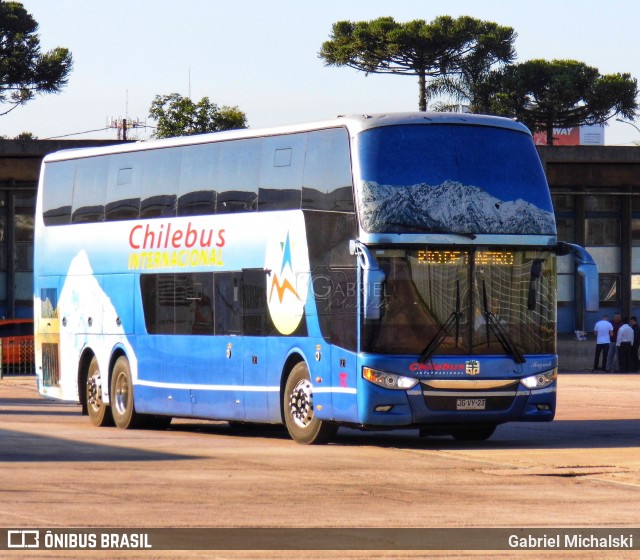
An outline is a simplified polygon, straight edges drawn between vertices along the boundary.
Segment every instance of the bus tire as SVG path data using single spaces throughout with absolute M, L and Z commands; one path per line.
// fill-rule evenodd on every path
M 113 426 L 113 419 L 110 406 L 105 403 L 102 397 L 101 375 L 97 359 L 94 355 L 89 366 L 85 388 L 85 396 L 88 415 L 92 424 L 98 427 Z
M 111 404 L 112 414 L 116 427 L 123 429 L 131 429 L 137 427 L 140 421 L 139 415 L 135 412 L 132 377 L 128 360 L 125 356 L 120 356 L 116 361 L 112 370 L 111 387 Z
M 496 424 L 470 424 L 468 425 L 462 425 L 455 428 L 452 432 L 452 436 L 459 441 L 483 441 L 489 439 L 493 434 L 497 426 Z
M 337 426 L 318 419 L 314 414 L 313 395 L 308 368 L 305 362 L 298 362 L 291 371 L 286 383 L 283 398 L 283 408 L 286 427 L 292 439 L 298 443 L 305 444 L 318 444 L 325 443 L 335 436 L 337 430 Z

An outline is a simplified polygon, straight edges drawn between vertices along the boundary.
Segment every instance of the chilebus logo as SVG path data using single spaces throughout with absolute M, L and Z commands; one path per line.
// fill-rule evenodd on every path
M 290 231 L 285 234 L 273 238 L 267 249 L 265 266 L 270 272 L 267 278 L 267 302 L 272 321 L 279 332 L 283 334 L 291 334 L 298 326 L 302 318 L 307 294 L 308 272 L 308 258 L 305 251 L 306 243 L 291 238 Z

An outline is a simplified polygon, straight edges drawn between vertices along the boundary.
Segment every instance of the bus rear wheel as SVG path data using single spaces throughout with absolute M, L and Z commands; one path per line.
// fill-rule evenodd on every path
M 89 367 L 86 384 L 85 395 L 88 415 L 92 424 L 98 427 L 113 426 L 113 419 L 110 407 L 104 401 L 102 395 L 102 390 L 101 375 L 97 358 L 94 356 L 91 361 Z
M 336 434 L 337 426 L 318 419 L 314 414 L 313 389 L 306 363 L 300 362 L 294 366 L 287 380 L 283 397 L 283 408 L 286 427 L 292 439 L 298 443 L 305 444 L 317 444 L 326 443 Z
M 139 416 L 135 410 L 133 394 L 133 383 L 128 359 L 121 355 L 115 362 L 112 373 L 111 386 L 111 393 L 112 413 L 115 424 L 118 428 L 125 429 L 129 429 L 137 427 L 139 422 Z

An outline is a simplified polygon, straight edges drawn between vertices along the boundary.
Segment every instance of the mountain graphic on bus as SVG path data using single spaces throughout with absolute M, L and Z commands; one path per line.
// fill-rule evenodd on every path
M 501 200 L 480 188 L 455 181 L 446 181 L 440 185 L 432 186 L 424 183 L 408 186 L 382 185 L 372 181 L 361 181 L 362 225 L 368 232 L 401 231 L 413 232 L 419 229 L 424 231 L 472 234 L 521 234 L 556 235 L 554 214 L 520 198 L 510 201 Z
M 292 284 L 285 278 L 281 284 L 277 275 L 275 275 L 273 281 L 270 292 L 269 297 L 269 302 L 271 302 L 273 297 L 274 290 L 276 291 L 279 302 L 282 303 L 285 293 L 288 289 L 296 298 L 300 299 L 300 297 Z
M 280 334 L 288 335 L 294 332 L 302 320 L 308 292 L 309 262 L 307 252 L 307 244 L 305 236 L 304 224 L 301 213 L 288 224 L 282 224 L 281 227 L 272 231 L 267 242 L 264 267 L 267 272 L 267 305 L 272 322 Z

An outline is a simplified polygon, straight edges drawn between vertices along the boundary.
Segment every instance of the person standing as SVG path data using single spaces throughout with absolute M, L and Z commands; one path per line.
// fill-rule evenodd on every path
M 607 368 L 607 361 L 611 339 L 613 332 L 613 325 L 609 321 L 609 317 L 606 313 L 594 326 L 594 332 L 596 336 L 596 344 L 594 362 L 592 371 L 595 372 L 600 369 L 604 372 Z M 599 363 L 601 354 L 602 356 L 602 367 L 599 368 Z
M 628 320 L 625 316 L 623 323 L 618 330 L 616 343 L 618 355 L 619 369 L 621 373 L 628 373 L 631 371 L 632 363 L 632 348 L 634 337 L 634 333 L 632 327 L 628 324 Z
M 620 313 L 615 313 L 612 322 L 613 329 L 610 340 L 609 353 L 608 355 L 606 371 L 608 372 L 615 371 L 618 360 L 617 349 L 617 336 L 619 328 L 622 326 L 621 316 Z
M 633 372 L 637 372 L 640 368 L 640 359 L 638 353 L 640 346 L 640 327 L 635 316 L 630 317 L 630 325 L 634 333 L 634 338 L 632 346 L 632 354 L 631 363 Z

